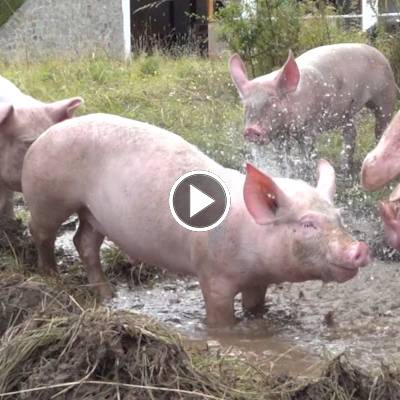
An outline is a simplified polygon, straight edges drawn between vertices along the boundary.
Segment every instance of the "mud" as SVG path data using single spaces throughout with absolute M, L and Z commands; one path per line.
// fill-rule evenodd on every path
M 200 393 L 215 399 L 220 398 L 229 393 L 229 388 L 219 382 L 216 376 L 211 374 L 206 375 L 193 366 L 178 337 L 147 318 L 124 312 L 111 313 L 105 309 L 77 313 L 61 313 L 56 317 L 49 316 L 29 320 L 7 331 L 7 336 L 0 341 L 0 389 L 1 397 L 31 400 L 46 400 L 57 397 L 65 400 L 102 399 L 180 399 L 205 398 Z
M 356 278 L 344 284 L 312 282 L 271 286 L 267 293 L 264 318 L 260 320 L 250 320 L 243 315 L 239 295 L 235 307 L 240 323 L 232 329 L 219 331 L 208 330 L 204 323 L 204 303 L 198 283 L 193 279 L 171 276 L 154 267 L 148 268 L 140 263 L 134 266 L 107 242 L 103 248 L 103 263 L 106 267 L 107 275 L 117 288 L 117 296 L 110 304 L 113 308 L 138 312 L 164 322 L 181 332 L 186 341 L 200 347 L 250 361 L 254 360 L 269 371 L 315 376 L 319 374 L 325 360 L 345 352 L 355 364 L 365 366 L 372 371 L 379 368 L 382 361 L 387 363 L 400 358 L 400 347 L 396 337 L 397 327 L 400 323 L 400 298 L 397 293 L 400 280 L 400 264 L 387 260 L 398 259 L 398 253 L 384 245 L 379 220 L 373 208 L 359 208 L 357 204 L 353 210 L 347 200 L 360 201 L 357 195 L 347 197 L 342 199 L 343 218 L 354 235 L 370 244 L 378 257 L 372 265 L 362 270 Z M 56 242 L 58 246 L 64 249 L 68 257 L 63 256 L 60 270 L 67 276 L 68 286 L 81 284 L 81 290 L 85 291 L 86 273 L 82 268 L 70 267 L 79 260 L 72 244 L 73 231 L 77 222 L 71 219 Z
M 35 315 L 39 316 L 41 314 L 51 315 L 52 313 L 67 312 L 76 312 L 79 308 L 65 291 L 50 286 L 39 277 L 34 277 L 28 278 L 21 274 L 17 273 L 0 273 L 0 337 L 8 329 Z
M 241 321 L 234 329 L 216 331 L 208 330 L 203 321 L 205 314 L 203 299 L 198 285 L 194 280 L 178 278 L 168 279 L 151 287 L 140 287 L 132 291 L 124 287 L 120 288 L 117 298 L 112 301 L 112 308 L 133 310 L 165 322 L 177 329 L 189 340 L 220 350 L 220 346 L 234 356 L 255 358 L 265 366 L 277 371 L 287 371 L 294 374 L 312 375 L 319 371 L 321 361 L 345 352 L 355 364 L 374 369 L 379 368 L 382 362 L 388 363 L 400 358 L 400 347 L 397 338 L 398 327 L 400 323 L 400 298 L 397 293 L 400 280 L 400 267 L 396 264 L 387 264 L 377 261 L 372 265 L 362 270 L 356 278 L 344 284 L 312 282 L 276 285 L 270 287 L 267 293 L 264 319 L 254 320 L 246 319 L 241 310 L 240 299 L 236 299 L 236 312 Z
M 2 217 L 0 220 L 0 258 L 11 257 L 19 262 L 23 266 L 28 269 L 35 265 L 37 261 L 37 255 L 34 244 L 29 235 L 25 224 L 19 219 L 11 219 Z
M 349 362 L 348 357 L 341 355 L 326 363 L 318 376 L 312 379 L 284 374 L 278 374 L 271 368 L 266 370 L 259 362 L 252 364 L 237 357 L 228 357 L 220 351 L 215 352 L 212 347 L 199 349 L 183 344 L 181 339 L 169 329 L 148 317 L 125 311 L 113 311 L 100 307 L 94 309 L 68 308 L 68 297 L 57 297 L 59 301 L 37 308 L 37 300 L 29 301 L 30 316 L 10 326 L 0 339 L 0 396 L 13 399 L 46 400 L 50 398 L 59 398 L 67 400 L 100 399 L 130 400 L 137 399 L 196 399 L 200 398 L 240 400 L 330 400 L 334 399 L 351 400 L 399 399 L 399 368 L 382 366 L 378 374 L 371 374 Z M 32 282 L 17 276 L 7 278 L 3 273 L 1 282 L 9 281 L 8 294 L 34 299 Z M 56 292 L 42 282 L 37 282 L 47 293 Z M 2 304 L 6 310 L 11 304 L 7 302 Z
M 355 365 L 361 365 L 371 370 L 377 370 L 383 362 L 388 363 L 400 358 L 400 345 L 396 337 L 400 319 L 400 299 L 397 288 L 400 281 L 400 265 L 392 260 L 400 260 L 399 253 L 383 244 L 381 224 L 373 205 L 365 206 L 365 196 L 357 186 L 344 192 L 340 191 L 339 205 L 343 207 L 343 218 L 349 229 L 357 238 L 368 241 L 378 259 L 370 267 L 363 269 L 356 278 L 344 284 L 323 284 L 316 282 L 271 286 L 267 294 L 264 318 L 257 320 L 248 319 L 242 314 L 240 298 L 236 299 L 236 313 L 241 322 L 232 329 L 216 331 L 207 329 L 203 321 L 205 314 L 203 298 L 198 284 L 195 280 L 163 274 L 159 269 L 138 263 L 132 267 L 132 263 L 117 252 L 109 251 L 109 242 L 104 246 L 103 256 L 108 278 L 117 286 L 117 297 L 110 304 L 113 308 L 138 312 L 164 322 L 181 332 L 186 342 L 215 353 L 230 355 L 243 360 L 254 360 L 266 370 L 279 373 L 286 372 L 310 376 L 319 375 L 326 358 L 333 357 L 345 352 Z M 62 232 L 57 240 L 58 256 L 65 289 L 72 293 L 79 286 L 80 293 L 89 292 L 86 286 L 86 272 L 80 266 L 72 241 L 73 234 L 77 224 L 76 218 L 71 218 L 63 226 Z M 21 231 L 25 235 L 26 229 Z

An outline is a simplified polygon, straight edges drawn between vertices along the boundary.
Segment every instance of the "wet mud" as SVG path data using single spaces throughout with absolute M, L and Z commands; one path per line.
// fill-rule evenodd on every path
M 338 198 L 338 205 L 343 207 L 343 220 L 354 236 L 367 242 L 374 251 L 375 261 L 369 267 L 362 269 L 354 279 L 343 284 L 314 282 L 294 284 L 271 285 L 267 293 L 263 319 L 249 319 L 242 313 L 240 295 L 235 301 L 236 315 L 240 321 L 234 328 L 223 330 L 209 330 L 204 323 L 205 312 L 203 298 L 197 281 L 190 278 L 172 276 L 156 270 L 146 273 L 146 267 L 140 266 L 137 275 L 133 276 L 131 266 L 126 260 L 115 262 L 108 257 L 104 259 L 107 275 L 116 287 L 117 295 L 109 304 L 113 309 L 137 312 L 163 322 L 180 332 L 186 342 L 204 349 L 246 360 L 254 360 L 268 370 L 276 373 L 287 372 L 293 375 L 318 376 L 326 359 L 337 356 L 344 352 L 354 364 L 373 370 L 378 369 L 382 362 L 387 363 L 400 359 L 400 341 L 396 335 L 400 324 L 400 299 L 398 292 L 400 277 L 400 253 L 387 247 L 383 241 L 381 225 L 375 208 L 362 206 L 359 191 Z M 64 224 L 56 243 L 62 272 L 73 275 L 77 271 L 69 267 L 79 262 L 72 240 L 78 221 L 73 217 Z M 80 267 L 78 280 L 86 277 L 85 271 Z
M 377 261 L 370 266 L 363 269 L 356 278 L 343 284 L 314 282 L 276 285 L 271 286 L 267 292 L 264 318 L 256 320 L 246 319 L 241 310 L 240 297 L 236 299 L 235 307 L 237 316 L 241 320 L 234 328 L 225 330 L 208 330 L 204 323 L 205 312 L 203 299 L 197 282 L 191 279 L 171 278 L 153 285 L 139 287 L 131 290 L 121 285 L 116 298 L 110 304 L 113 308 L 131 310 L 151 316 L 177 329 L 187 340 L 219 350 L 222 348 L 233 356 L 254 358 L 275 371 L 286 371 L 290 373 L 312 375 L 319 372 L 322 361 L 345 352 L 354 364 L 372 369 L 379 368 L 382 362 L 388 363 L 400 358 L 400 343 L 398 337 L 398 327 L 400 323 L 400 298 L 397 293 L 400 280 L 400 264 Z

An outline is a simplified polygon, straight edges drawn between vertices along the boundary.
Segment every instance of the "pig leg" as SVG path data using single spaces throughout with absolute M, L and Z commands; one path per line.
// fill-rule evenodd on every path
M 89 284 L 98 294 L 101 299 L 109 299 L 114 295 L 101 266 L 100 255 L 100 248 L 105 236 L 98 232 L 89 222 L 85 213 L 79 213 L 80 221 L 78 229 L 73 239 L 74 243 L 79 255 L 87 270 Z
M 58 228 L 61 224 L 42 224 L 37 221 L 32 217 L 29 223 L 29 228 L 37 249 L 38 251 L 38 258 L 39 270 L 41 274 L 46 275 L 50 275 L 55 276 L 58 274 L 57 270 L 57 266 L 55 256 L 55 245 L 56 235 Z
M 13 192 L 9 190 L 0 183 L 0 216 L 1 218 L 10 219 L 15 219 L 15 216 L 13 208 Z
M 379 113 L 375 113 L 375 117 L 376 121 L 375 126 L 375 134 L 376 142 L 378 142 L 384 131 L 390 122 L 390 117 L 383 116 Z
M 342 171 L 345 177 L 350 173 L 351 174 L 354 170 L 353 160 L 355 148 L 356 136 L 356 130 L 354 122 L 352 118 L 350 118 L 343 129 L 343 139 L 342 162 Z
M 395 96 L 393 101 L 388 101 L 387 103 L 380 105 L 376 105 L 372 103 L 367 103 L 367 107 L 374 113 L 375 119 L 375 134 L 376 142 L 378 142 L 388 124 L 390 123 L 394 108 Z
M 236 321 L 234 314 L 234 298 L 236 294 L 235 291 L 227 281 L 213 277 L 208 279 L 200 279 L 200 285 L 205 302 L 207 325 L 214 327 L 220 327 L 233 325 Z
M 249 288 L 242 291 L 242 303 L 244 311 L 251 314 L 259 317 L 263 315 L 265 300 L 266 291 L 267 287 L 265 284 L 264 286 L 260 286 Z
M 37 249 L 39 258 L 38 263 L 40 272 L 46 275 L 58 275 L 55 254 L 55 242 L 58 229 L 65 220 L 76 211 L 77 207 L 75 204 L 60 203 L 59 199 L 55 198 L 48 194 L 44 194 L 40 191 L 41 187 L 37 185 L 32 187 L 27 186 L 26 191 L 30 191 L 32 196 L 34 194 L 35 201 L 27 204 L 31 214 L 31 218 L 29 222 L 29 228 Z

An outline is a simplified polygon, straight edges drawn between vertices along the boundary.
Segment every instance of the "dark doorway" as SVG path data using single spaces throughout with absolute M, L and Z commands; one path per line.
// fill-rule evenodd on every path
M 207 49 L 207 30 L 208 0 L 131 0 L 131 29 L 132 49 L 136 52 L 150 52 L 155 48 L 162 48 L 168 50 L 173 50 L 185 46 L 189 47 L 193 45 L 193 50 L 198 50 L 203 51 Z

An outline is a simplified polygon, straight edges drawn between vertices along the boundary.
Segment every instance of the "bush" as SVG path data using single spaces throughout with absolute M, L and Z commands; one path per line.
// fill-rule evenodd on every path
M 298 15 L 299 7 L 295 0 L 257 0 L 254 5 L 250 2 L 231 2 L 216 15 L 222 37 L 233 51 L 239 53 L 251 68 L 251 73 L 255 75 L 269 71 L 274 67 L 281 64 L 287 57 L 289 48 L 297 43 L 300 29 Z
M 383 25 L 379 25 L 377 29 L 377 34 L 374 40 L 374 44 L 389 60 L 391 65 L 397 82 L 400 82 L 400 32 L 396 31 L 390 33 L 386 32 Z
M 159 71 L 159 59 L 155 56 L 151 57 L 148 57 L 142 58 L 140 66 L 140 71 L 144 76 L 149 75 L 156 75 Z
M 337 43 L 352 42 L 363 43 L 367 42 L 367 35 L 357 27 L 351 25 L 345 28 L 343 22 L 338 19 L 329 18 L 335 15 L 335 9 L 330 6 L 322 5 L 316 9 L 315 3 L 305 2 L 300 7 L 300 14 L 303 18 L 300 27 L 299 41 L 297 42 L 298 55 L 310 49 L 324 45 Z M 338 10 L 339 13 L 343 11 Z
M 253 6 L 246 2 L 237 3 L 232 1 L 216 15 L 219 25 L 220 35 L 228 44 L 231 50 L 240 54 L 250 67 L 251 74 L 255 76 L 269 72 L 283 64 L 287 57 L 290 48 L 298 55 L 312 48 L 323 45 L 344 42 L 366 42 L 367 38 L 365 34 L 353 28 L 344 30 L 339 21 L 327 18 L 335 12 L 334 8 L 321 1 L 305 1 L 300 3 L 293 0 L 256 0 Z

